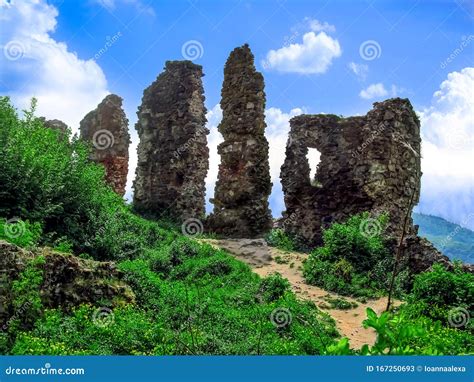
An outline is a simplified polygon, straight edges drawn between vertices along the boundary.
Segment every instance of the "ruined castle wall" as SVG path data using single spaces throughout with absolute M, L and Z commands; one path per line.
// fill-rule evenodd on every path
M 334 115 L 303 115 L 295 117 L 290 121 L 291 129 L 286 152 L 286 158 L 281 170 L 281 176 L 285 200 L 284 226 L 285 230 L 302 238 L 310 245 L 321 244 L 321 230 L 334 222 L 340 222 L 355 214 L 365 211 L 371 211 L 375 214 L 388 211 L 390 218 L 388 233 L 399 238 L 407 209 L 413 196 L 412 206 L 418 202 L 420 187 L 420 125 L 409 101 L 397 98 L 374 104 L 374 108 L 364 117 L 341 118 Z M 314 180 L 309 179 L 309 165 L 306 158 L 308 147 L 317 149 L 322 155 Z M 414 231 L 410 220 L 410 232 Z
M 106 173 L 106 180 L 118 195 L 124 196 L 128 171 L 130 136 L 128 130 L 128 120 L 122 108 L 122 98 L 114 94 L 110 94 L 100 103 L 96 109 L 87 114 L 80 123 L 80 138 L 91 144 L 91 148 L 90 159 L 105 166 Z
M 206 121 L 202 80 L 202 67 L 189 61 L 167 61 L 164 72 L 144 91 L 141 105 L 137 113 L 138 119 L 136 126 L 140 140 L 138 148 L 138 161 L 134 186 L 134 207 L 143 213 L 159 216 L 168 215 L 177 219 L 200 218 L 205 214 L 205 179 L 209 165 L 209 153 L 206 136 L 209 132 L 205 125 Z
M 224 142 L 217 147 L 221 160 L 213 201 L 214 210 L 208 221 L 210 229 L 223 235 L 237 237 L 253 237 L 260 236 L 270 229 L 272 220 L 268 204 L 268 198 L 270 194 L 272 185 L 269 171 L 268 154 L 268 143 L 264 134 L 266 126 L 264 116 L 265 103 L 264 82 L 263 77 L 255 68 L 253 55 L 248 46 L 244 45 L 232 51 L 225 65 L 221 105 L 223 112 L 223 118 L 218 128 L 224 138 Z

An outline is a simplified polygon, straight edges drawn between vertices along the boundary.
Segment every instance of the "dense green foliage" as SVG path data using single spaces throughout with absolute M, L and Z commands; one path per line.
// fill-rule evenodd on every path
M 449 222 L 442 218 L 434 216 L 415 213 L 412 216 L 415 224 L 419 225 L 419 234 L 432 242 L 438 250 L 453 260 L 459 260 L 470 263 L 474 263 L 474 232 L 470 230 L 453 223 Z
M 167 223 L 146 220 L 133 214 L 131 208 L 104 183 L 104 169 L 88 161 L 88 148 L 75 137 L 64 138 L 54 131 L 44 127 L 30 110 L 21 120 L 6 97 L 0 97 L 0 238 L 24 247 L 47 245 L 64 252 L 70 251 L 83 258 L 114 260 L 135 295 L 135 303 L 118 302 L 112 310 L 103 300 L 69 309 L 44 309 L 41 292 L 45 259 L 42 255 L 32 258 L 15 280 L 8 280 L 13 313 L 0 331 L 0 353 L 5 354 L 257 354 L 462 354 L 474 352 L 472 324 L 459 325 L 453 318 L 453 310 L 473 311 L 473 276 L 459 271 L 449 272 L 438 267 L 415 278 L 413 290 L 403 305 L 395 311 L 378 315 L 369 310 L 365 325 L 377 331 L 377 342 L 360 350 L 352 350 L 347 337 L 336 342 L 338 336 L 334 321 L 311 302 L 298 300 L 290 290 L 289 282 L 276 273 L 262 279 L 247 266 L 222 251 L 182 235 Z M 384 293 L 393 265 L 382 236 L 387 217 L 381 216 L 376 223 L 380 231 L 369 235 L 360 228 L 369 216 L 361 213 L 342 224 L 335 224 L 324 232 L 324 246 L 314 250 L 305 264 L 304 274 L 309 282 L 341 294 L 372 296 Z M 268 242 L 289 252 L 298 246 L 283 231 L 275 230 L 267 238 Z M 339 298 L 327 300 L 332 306 L 347 310 L 355 305 Z M 397 279 L 398 291 L 406 288 L 402 271 Z
M 350 218 L 344 223 L 335 223 L 323 232 L 323 246 L 316 248 L 310 255 L 304 265 L 304 276 L 309 283 L 343 295 L 352 295 L 358 297 L 372 297 L 384 294 L 388 289 L 388 284 L 393 267 L 393 256 L 389 254 L 383 235 L 387 222 L 387 216 L 382 215 L 375 219 L 370 218 L 368 213 L 361 213 Z M 397 272 L 395 291 L 399 295 L 406 286 L 408 276 L 407 271 Z M 375 228 L 366 233 L 368 224 Z
M 2 238 L 25 247 L 48 244 L 62 251 L 70 250 L 84 258 L 115 260 L 135 294 L 137 303 L 104 310 L 109 319 L 101 321 L 103 307 L 99 301 L 94 305 L 82 305 L 69 312 L 60 309 L 44 310 L 39 293 L 42 280 L 41 262 L 35 262 L 24 270 L 13 284 L 14 305 L 19 314 L 8 322 L 6 330 L 0 337 L 0 347 L 3 353 L 20 354 L 322 354 L 338 335 L 333 320 L 310 302 L 299 302 L 289 288 L 288 282 L 276 274 L 261 280 L 248 266 L 234 259 L 225 252 L 185 237 L 176 230 L 134 215 L 131 210 L 104 182 L 104 168 L 88 161 L 88 148 L 76 138 L 64 139 L 33 116 L 33 110 L 26 113 L 25 119 L 20 119 L 6 97 L 0 100 L 1 131 L 0 136 L 0 183 L 0 213 L 2 225 L 15 233 L 21 227 L 21 235 L 14 237 L 5 228 Z
M 270 245 L 285 251 L 292 251 L 297 249 L 297 245 L 293 239 L 282 229 L 278 228 L 279 229 L 273 229 L 267 234 L 266 239 L 267 243 Z

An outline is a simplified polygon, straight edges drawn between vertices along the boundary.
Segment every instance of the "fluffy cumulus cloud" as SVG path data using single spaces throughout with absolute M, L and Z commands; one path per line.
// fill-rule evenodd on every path
M 331 37 L 327 34 L 335 30 L 333 26 L 326 23 L 322 24 L 316 20 L 309 20 L 309 27 L 311 30 L 304 34 L 301 43 L 292 43 L 275 50 L 270 50 L 262 62 L 263 68 L 286 73 L 315 74 L 325 73 L 332 63 L 333 59 L 341 56 L 342 52 L 340 45 L 337 39 Z
M 450 73 L 446 80 L 442 82 L 439 90 L 434 93 L 431 106 L 418 112 L 421 118 L 421 127 L 423 143 L 422 150 L 422 193 L 418 210 L 425 213 L 438 215 L 474 230 L 474 174 L 473 170 L 474 156 L 474 68 L 470 67 L 457 72 Z
M 361 81 L 364 81 L 367 77 L 368 72 L 369 70 L 368 65 L 364 64 L 360 64 L 353 62 L 348 63 L 348 67 L 352 73 L 354 73 L 357 78 Z
M 0 38 L 0 85 L 3 92 L 9 94 L 18 107 L 23 108 L 28 106 L 33 95 L 38 99 L 38 114 L 51 119 L 61 119 L 76 131 L 80 121 L 86 113 L 95 108 L 100 101 L 107 93 L 107 82 L 103 71 L 95 61 L 81 59 L 62 42 L 56 41 L 51 35 L 56 28 L 58 12 L 54 6 L 50 5 L 44 0 L 0 0 L 2 31 Z
M 367 88 L 360 91 L 359 96 L 364 99 L 378 99 L 389 96 L 393 97 L 397 96 L 405 90 L 393 84 L 388 91 L 382 83 L 377 83 L 375 84 L 370 84 Z
M 285 150 L 290 128 L 289 121 L 292 117 L 303 113 L 305 111 L 300 108 L 293 109 L 287 113 L 277 108 L 272 107 L 265 111 L 265 117 L 267 126 L 265 134 L 269 143 L 269 156 L 270 172 L 273 185 L 270 201 L 270 205 L 272 209 L 273 216 L 279 216 L 284 209 L 283 196 L 280 180 L 280 168 L 285 158 Z M 208 200 L 214 196 L 214 189 L 218 173 L 218 166 L 220 162 L 220 158 L 217 152 L 217 145 L 223 141 L 222 135 L 218 132 L 217 128 L 222 118 L 222 112 L 218 103 L 215 107 L 208 111 L 207 116 L 208 121 L 207 126 L 210 131 L 208 138 L 208 143 L 210 151 L 210 168 L 206 180 L 206 189 L 207 209 L 209 213 L 214 206 Z M 314 172 L 319 159 L 319 154 L 312 150 L 308 155 L 308 159 Z

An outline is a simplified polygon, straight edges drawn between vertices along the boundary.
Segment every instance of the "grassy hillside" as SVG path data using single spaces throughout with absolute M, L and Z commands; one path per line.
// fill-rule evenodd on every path
M 438 250 L 453 260 L 458 259 L 467 263 L 474 263 L 474 232 L 436 216 L 413 213 L 413 219 L 415 224 L 419 225 L 419 234 L 432 242 Z

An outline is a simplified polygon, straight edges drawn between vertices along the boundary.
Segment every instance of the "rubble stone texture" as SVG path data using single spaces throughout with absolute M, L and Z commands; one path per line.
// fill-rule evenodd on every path
M 96 109 L 88 113 L 80 123 L 80 137 L 87 142 L 91 143 L 91 150 L 90 159 L 105 166 L 106 173 L 106 180 L 118 195 L 124 196 L 125 192 L 128 170 L 130 137 L 128 129 L 128 120 L 122 108 L 122 100 L 118 95 L 110 94 L 100 103 Z
M 131 288 L 123 280 L 123 275 L 112 262 L 101 262 L 83 259 L 67 254 L 56 252 L 48 248 L 37 248 L 31 251 L 19 247 L 0 239 L 0 328 L 7 324 L 14 313 L 12 286 L 14 281 L 18 279 L 29 263 L 38 256 L 44 257 L 45 262 L 41 267 L 42 271 L 41 298 L 44 308 L 56 308 L 60 307 L 68 311 L 81 304 L 88 303 L 94 304 L 100 301 L 108 301 L 111 307 L 121 306 L 125 303 L 135 303 L 135 296 Z
M 268 143 L 264 135 L 266 126 L 264 118 L 265 100 L 263 75 L 255 70 L 253 55 L 247 45 L 233 49 L 225 65 L 222 93 L 221 108 L 223 112 L 223 119 L 217 128 L 224 138 L 224 142 L 219 145 L 218 149 L 221 159 L 214 197 L 211 201 L 214 205 L 214 210 L 208 221 L 209 228 L 216 233 L 231 237 L 239 237 L 252 238 L 261 236 L 271 228 L 272 220 L 268 204 L 268 199 L 272 185 L 269 171 L 268 154 Z
M 419 257 L 424 252 L 423 258 L 440 258 L 441 254 L 428 242 L 419 239 L 411 218 L 412 207 L 418 203 L 420 191 L 420 123 L 408 99 L 395 98 L 374 104 L 374 108 L 365 116 L 343 118 L 333 115 L 302 115 L 292 118 L 290 135 L 287 144 L 285 161 L 280 171 L 286 208 L 282 225 L 286 231 L 300 238 L 310 246 L 321 244 L 322 229 L 334 222 L 343 222 L 352 215 L 369 210 L 374 216 L 386 211 L 389 215 L 388 235 L 397 240 L 401 235 L 408 208 L 410 217 L 407 225 L 405 245 L 413 248 L 407 252 Z M 315 177 L 312 181 L 307 156 L 308 148 L 316 148 L 321 154 Z M 366 226 L 360 228 L 369 235 L 380 228 L 368 221 Z M 427 267 L 421 261 L 412 261 L 422 267 Z
M 182 221 L 191 218 L 201 219 L 205 213 L 205 180 L 209 164 L 209 152 L 206 135 L 210 132 L 205 126 L 206 122 L 202 79 L 203 75 L 202 67 L 189 61 L 167 61 L 164 72 L 143 92 L 142 104 L 137 112 L 138 120 L 136 127 L 140 140 L 138 148 L 138 162 L 134 184 L 134 204 L 136 209 L 143 213 L 158 216 L 167 215 Z

